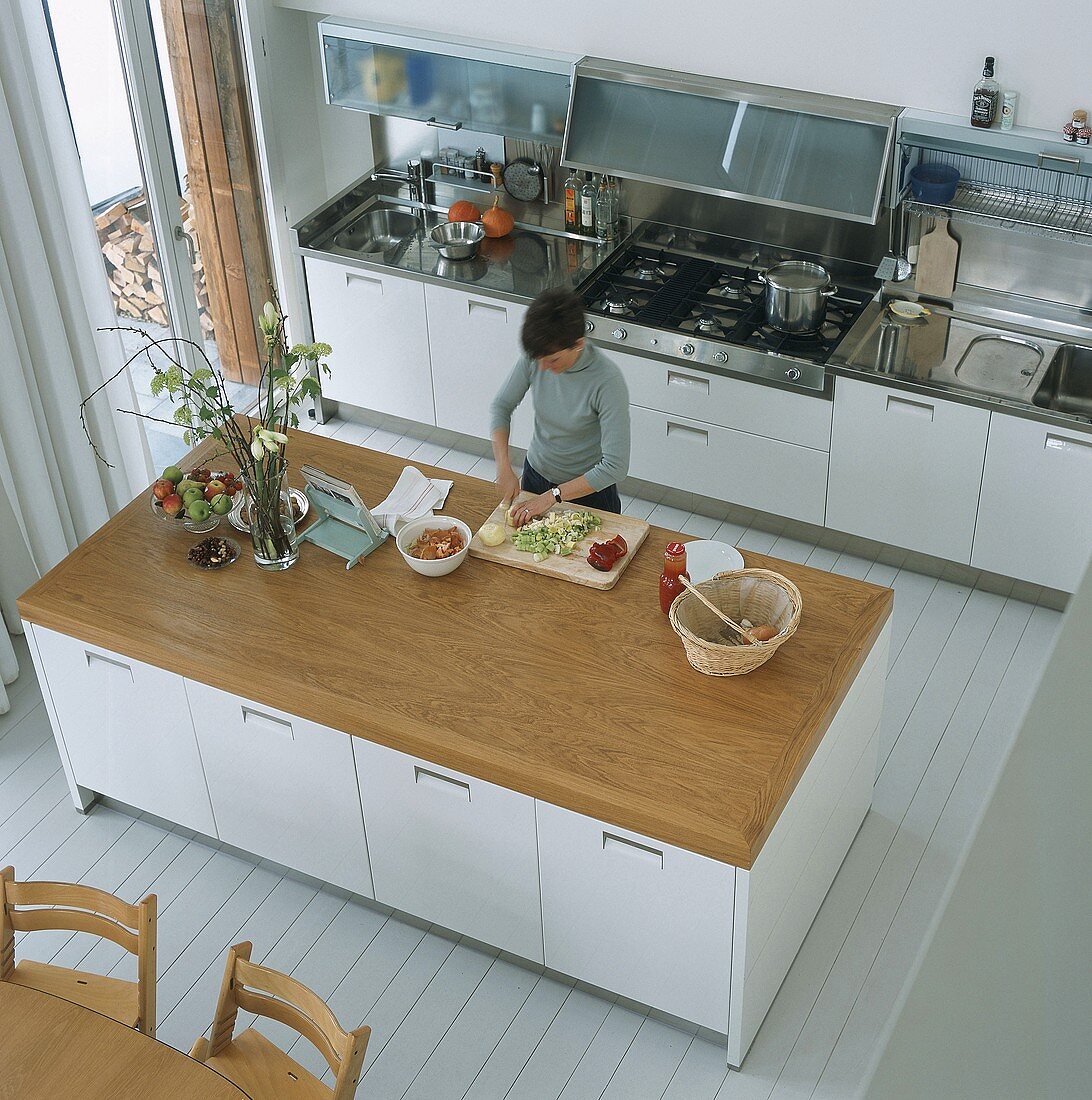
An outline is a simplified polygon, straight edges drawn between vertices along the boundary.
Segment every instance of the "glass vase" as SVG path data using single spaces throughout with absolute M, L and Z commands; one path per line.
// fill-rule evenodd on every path
M 279 571 L 291 568 L 298 559 L 299 551 L 295 524 L 287 481 L 287 462 L 281 461 L 277 463 L 257 463 L 243 475 L 249 499 L 249 525 L 255 561 L 259 568 L 270 571 Z

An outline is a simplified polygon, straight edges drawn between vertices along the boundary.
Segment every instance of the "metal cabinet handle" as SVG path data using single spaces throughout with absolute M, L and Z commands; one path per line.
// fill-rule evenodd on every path
M 666 433 L 668 437 L 674 436 L 681 436 L 690 438 L 695 440 L 706 446 L 709 444 L 709 433 L 707 431 L 686 425 L 668 421 L 666 427 Z
M 642 859 L 656 863 L 662 870 L 664 859 L 663 851 L 640 843 L 619 835 L 603 831 L 602 836 L 602 844 L 604 852 L 613 850 L 637 856 Z
M 672 370 L 667 370 L 667 384 L 670 386 L 677 386 L 703 390 L 707 395 L 710 391 L 710 383 L 708 379 L 704 378 L 698 378 L 691 376 Z
M 426 125 L 437 128 L 454 131 L 462 129 L 462 122 L 450 123 L 439 121 L 433 116 L 426 120 Z
M 112 659 L 91 651 L 85 651 L 85 655 L 88 667 L 91 668 L 95 662 L 121 670 L 127 673 L 131 682 L 135 682 L 131 666 L 123 661 Z
M 294 741 L 293 726 L 291 722 L 242 706 L 241 712 L 244 725 L 276 733 Z
M 415 783 L 419 785 L 423 783 L 439 787 L 450 791 L 457 790 L 465 796 L 467 802 L 471 802 L 471 789 L 469 784 L 450 776 L 415 765 L 414 770 Z
M 468 299 L 468 315 L 476 309 L 480 312 L 498 314 L 507 320 L 507 308 L 499 304 L 472 299 Z
M 384 284 L 381 278 L 353 271 L 347 271 L 345 274 L 346 284 L 347 288 L 354 281 L 378 288 L 381 294 L 383 292 Z
M 1092 456 L 1092 439 L 1086 440 L 1063 436 L 1047 432 L 1045 439 L 1044 449 L 1072 453 L 1083 453 Z
M 927 418 L 932 421 L 934 417 L 935 407 L 929 403 L 888 395 L 887 400 L 887 411 L 903 412 Z

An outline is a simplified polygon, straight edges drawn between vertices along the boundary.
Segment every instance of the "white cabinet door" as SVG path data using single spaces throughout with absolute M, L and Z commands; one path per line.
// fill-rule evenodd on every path
M 1088 563 L 1092 545 L 1092 431 L 1063 428 L 996 412 L 992 413 L 971 565 L 976 567 L 1070 592 L 1074 591 Z
M 735 868 L 543 802 L 537 803 L 546 966 L 725 1034 L 727 1030 L 731 975 Z
M 543 959 L 534 799 L 355 737 L 353 743 L 363 804 L 377 900 L 540 963 Z
M 831 528 L 962 563 L 970 561 L 990 413 L 986 410 L 873 383 L 838 377 L 836 384 L 826 522 Z
M 819 525 L 824 523 L 828 457 L 826 451 L 805 447 L 631 405 L 631 476 Z
M 217 836 L 204 774 L 182 678 L 170 672 L 38 626 L 35 635 L 62 736 L 77 784 L 209 836 Z
M 650 409 L 673 414 L 815 449 L 829 451 L 833 402 L 821 397 L 809 396 L 792 390 L 734 378 L 607 348 L 605 352 L 623 371 L 633 404 Z
M 204 763 L 220 840 L 367 897 L 373 896 L 362 812 L 353 761 L 352 736 L 197 682 L 186 680 L 186 690 Z
M 428 284 L 425 289 L 437 426 L 487 440 L 489 436 L 489 406 L 499 387 L 522 352 L 520 330 L 526 307 L 509 302 Z M 513 417 L 510 443 L 523 449 L 528 446 L 533 425 L 532 401 L 529 393 Z
M 329 360 L 331 375 L 320 380 L 327 398 L 430 425 L 435 423 L 424 301 L 424 284 L 396 276 L 309 257 L 305 259 L 308 295 L 315 338 L 332 346 L 333 352 Z

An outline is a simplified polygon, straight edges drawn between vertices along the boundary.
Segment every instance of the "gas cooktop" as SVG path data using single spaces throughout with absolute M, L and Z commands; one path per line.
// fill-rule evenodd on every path
M 825 377 L 823 365 L 873 296 L 873 291 L 842 286 L 827 302 L 825 319 L 817 332 L 790 336 L 771 327 L 765 321 L 765 287 L 758 274 L 791 254 L 756 248 L 741 241 L 732 256 L 713 259 L 695 252 L 660 247 L 655 241 L 643 240 L 623 247 L 582 290 L 589 336 L 604 343 L 618 342 L 649 353 L 729 368 L 810 389 L 823 389 Z

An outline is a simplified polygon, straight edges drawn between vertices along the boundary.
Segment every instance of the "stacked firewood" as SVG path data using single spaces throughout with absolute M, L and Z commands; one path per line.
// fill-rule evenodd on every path
M 120 202 L 94 217 L 116 313 L 123 317 L 128 317 L 166 327 L 169 323 L 162 278 L 143 192 Z M 193 272 L 202 329 L 205 336 L 211 336 L 213 328 L 192 208 L 187 197 L 183 197 L 181 208 L 183 228 L 194 241 L 196 256 Z

